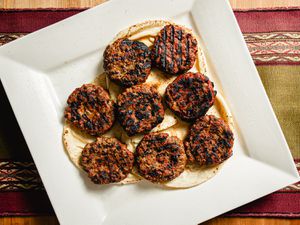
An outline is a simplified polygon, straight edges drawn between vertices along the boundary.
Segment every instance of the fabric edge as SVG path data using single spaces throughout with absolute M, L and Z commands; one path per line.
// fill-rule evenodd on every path
M 47 11 L 72 11 L 83 11 L 98 6 L 104 3 L 103 1 L 103 3 L 96 5 L 92 7 L 79 7 L 59 8 L 55 8 L 57 7 L 49 8 L 33 8 L 35 9 L 29 8 L 0 8 L 0 11 L 9 12 L 33 12 L 42 11 L 40 12 Z M 252 12 L 271 11 L 289 11 L 300 10 L 300 6 L 292 6 L 290 7 L 268 7 L 248 8 L 232 8 L 233 11 L 238 12 Z

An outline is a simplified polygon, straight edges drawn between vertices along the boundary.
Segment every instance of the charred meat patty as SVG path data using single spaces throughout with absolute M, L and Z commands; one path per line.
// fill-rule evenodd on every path
M 212 115 L 208 115 L 200 118 L 191 126 L 190 132 L 185 142 L 185 148 L 187 156 L 189 161 L 197 163 L 201 165 L 216 165 L 221 163 L 227 159 L 232 155 L 232 150 L 234 142 L 234 138 L 233 133 L 228 125 L 223 120 Z
M 151 64 L 150 51 L 147 46 L 143 43 L 138 41 L 134 41 L 127 39 L 121 39 L 117 40 L 113 43 L 107 47 L 104 53 L 104 71 L 108 74 L 109 78 L 117 83 L 122 86 L 127 87 L 131 86 L 145 82 L 151 70 Z
M 138 145 L 136 149 L 135 156 L 137 169 L 140 175 L 146 179 L 152 182 L 165 182 L 170 181 L 179 176 L 184 170 L 187 160 L 183 144 L 181 140 L 174 136 L 170 136 L 166 133 L 151 133 L 144 136 L 144 137 Z
M 175 25 L 166 25 L 158 34 L 155 39 L 154 44 L 151 51 L 151 58 L 154 65 L 162 70 L 167 73 L 174 74 L 179 74 L 187 71 L 192 68 L 194 64 L 197 57 L 197 40 L 193 37 L 191 33 L 186 32 L 182 27 Z
M 135 134 L 148 132 L 156 126 L 163 121 L 164 115 L 164 109 L 162 103 L 162 99 L 155 88 L 151 86 L 146 84 L 141 84 L 143 85 L 138 85 L 128 88 L 122 93 L 118 96 L 117 100 L 118 118 L 122 126 L 130 137 Z
M 80 164 L 84 170 L 88 173 L 89 178 L 96 184 L 105 184 L 118 182 L 126 178 L 131 171 L 133 166 L 134 161 L 134 157 L 133 153 L 128 150 L 125 144 L 122 144 L 119 140 L 115 138 L 103 137 L 98 137 L 96 141 L 86 145 L 81 153 Z
M 64 113 L 64 117 L 69 121 L 75 126 L 91 135 L 100 135 L 104 133 L 111 128 L 113 124 L 115 119 L 115 114 L 114 116 L 115 109 L 113 101 L 111 101 L 108 93 L 101 86 L 97 86 L 92 84 L 85 84 L 79 88 L 75 89 L 68 98 L 67 102 L 67 106 Z
M 172 83 L 168 85 L 165 95 L 165 99 L 168 107 L 178 116 L 182 119 L 188 121 L 193 120 L 201 116 L 203 116 L 214 103 L 216 92 L 214 88 L 213 84 L 206 76 L 199 73 L 194 73 L 188 72 L 188 73 L 178 76 Z

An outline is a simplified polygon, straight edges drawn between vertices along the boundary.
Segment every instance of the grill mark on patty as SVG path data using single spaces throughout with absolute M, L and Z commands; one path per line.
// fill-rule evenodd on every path
M 151 57 L 153 65 L 161 69 L 165 72 L 172 74 L 179 74 L 191 69 L 196 60 L 197 54 L 197 40 L 189 33 L 181 27 L 176 25 L 168 25 L 163 27 L 156 37 L 154 43 L 154 45 L 151 51 Z
M 164 27 L 163 30 L 163 40 L 162 38 L 163 42 L 163 49 L 162 60 L 161 58 L 162 62 L 163 67 L 166 67 L 166 42 L 167 36 L 166 31 L 166 27 Z
M 157 40 L 157 45 L 155 45 L 155 57 L 157 58 L 159 54 L 160 42 L 161 41 Z
M 186 39 L 186 63 L 189 64 L 189 59 L 190 61 L 189 56 L 190 47 L 189 44 L 189 39 Z
M 172 25 L 171 30 L 171 36 L 170 34 L 171 38 L 171 61 L 169 66 L 171 71 L 172 69 L 173 71 L 174 63 L 174 50 L 175 48 L 174 43 L 174 39 L 175 31 L 174 33 L 174 28 Z
M 179 67 L 182 63 L 182 43 L 181 45 L 182 37 L 182 30 L 179 30 L 178 35 L 178 41 L 179 39 L 178 47 L 179 59 L 178 57 L 179 63 Z
M 174 43 L 174 32 L 175 34 L 174 30 L 174 26 L 172 26 L 171 29 L 171 36 L 170 34 L 171 38 L 171 42 Z

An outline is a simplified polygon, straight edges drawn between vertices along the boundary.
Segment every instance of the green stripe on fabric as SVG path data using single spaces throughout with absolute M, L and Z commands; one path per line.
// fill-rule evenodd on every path
M 300 66 L 258 66 L 257 68 L 276 115 L 278 119 L 280 124 L 289 146 L 294 158 L 300 158 Z

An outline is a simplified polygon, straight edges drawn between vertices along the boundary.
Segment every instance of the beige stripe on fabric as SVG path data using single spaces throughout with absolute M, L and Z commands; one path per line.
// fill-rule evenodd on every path
M 67 0 L 49 0 L 45 1 L 37 0 L 0 0 L 0 8 L 10 9 L 21 8 L 56 8 L 81 8 L 92 7 L 102 3 L 107 0 L 71 0 L 73 1 Z M 247 0 L 241 1 L 243 0 L 230 0 L 231 6 L 235 9 L 245 9 L 266 8 L 289 7 L 300 7 L 300 0 Z
M 231 6 L 235 9 L 249 9 L 262 8 L 266 8 L 291 7 L 299 7 L 300 5 L 300 0 L 230 0 Z
M 258 66 L 257 68 L 267 93 L 285 136 L 290 148 L 294 158 L 300 158 L 300 66 Z

